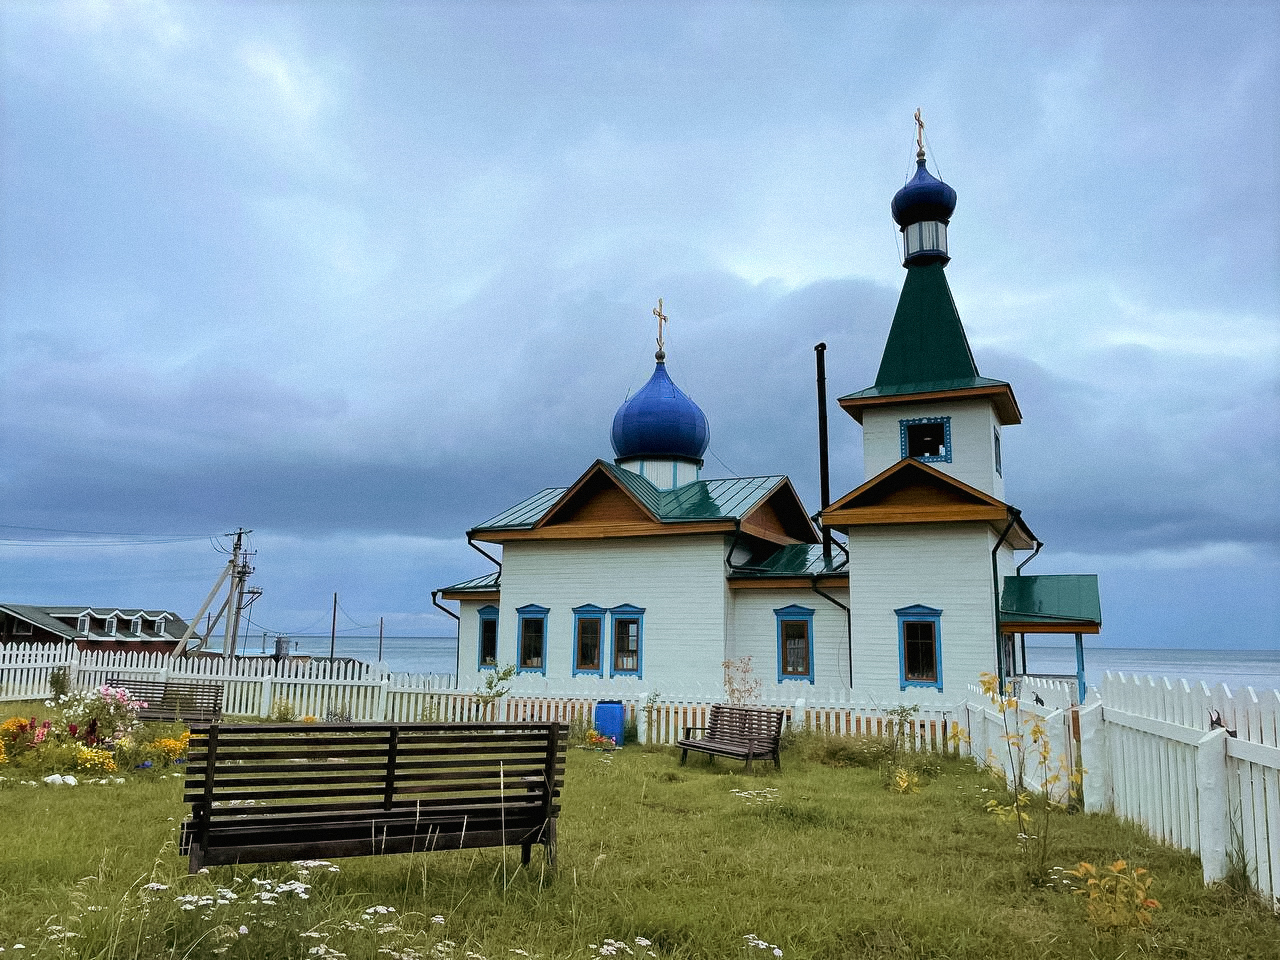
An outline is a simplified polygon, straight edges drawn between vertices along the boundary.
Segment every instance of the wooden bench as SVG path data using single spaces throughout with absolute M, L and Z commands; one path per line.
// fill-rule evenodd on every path
M 784 715 L 784 711 L 716 704 L 712 706 L 707 727 L 685 727 L 685 737 L 676 743 L 682 749 L 681 764 L 685 763 L 689 750 L 708 754 L 710 763 L 718 755 L 745 760 L 745 769 L 750 771 L 753 758 L 772 758 L 776 768 L 780 769 L 780 740 Z M 702 731 L 702 736 L 698 738 L 691 737 L 695 731 Z
M 165 681 L 119 678 L 113 678 L 106 681 L 107 686 L 127 689 L 132 698 L 145 702 L 147 706 L 138 711 L 139 719 L 146 720 L 194 722 L 218 720 L 222 714 L 224 688 L 222 684 L 193 681 Z
M 206 865 L 357 856 L 482 847 L 521 846 L 523 864 L 529 864 L 532 844 L 543 844 L 546 864 L 555 867 L 556 827 L 565 766 L 567 726 L 553 723 L 453 724 L 417 723 L 391 724 L 362 723 L 226 724 L 193 724 L 184 797 L 193 810 L 182 826 L 180 851 L 188 854 L 191 873 Z

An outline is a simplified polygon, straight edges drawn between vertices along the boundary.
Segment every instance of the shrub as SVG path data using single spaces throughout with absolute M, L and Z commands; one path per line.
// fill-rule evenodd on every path
M 50 672 L 49 682 L 52 698 L 58 700 L 69 695 L 70 691 L 70 675 L 68 669 L 64 667 L 57 667 Z
M 1087 862 L 1081 862 L 1075 870 L 1067 871 L 1076 894 L 1087 897 L 1087 910 L 1090 923 L 1097 929 L 1109 932 L 1124 928 L 1135 929 L 1150 925 L 1153 911 L 1161 908 L 1161 904 L 1148 894 L 1155 879 L 1147 870 L 1130 866 L 1122 859 L 1100 869 Z
M 285 698 L 276 698 L 271 705 L 266 720 L 272 723 L 286 723 L 296 721 L 297 713 L 290 701 Z

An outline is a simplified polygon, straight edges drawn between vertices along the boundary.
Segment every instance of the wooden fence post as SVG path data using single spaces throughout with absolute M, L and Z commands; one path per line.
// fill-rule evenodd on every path
M 1206 884 L 1216 882 L 1226 876 L 1229 864 L 1228 851 L 1231 840 L 1231 821 L 1226 743 L 1228 735 L 1224 729 L 1219 728 L 1211 731 L 1197 742 L 1196 765 L 1196 791 L 1199 825 L 1199 850 Z
M 1080 736 L 1080 762 L 1084 769 L 1083 790 L 1084 808 L 1086 812 L 1113 812 L 1112 782 L 1107 745 L 1106 731 L 1101 700 L 1096 699 L 1091 703 L 1078 709 Z
M 265 718 L 270 716 L 273 699 L 273 679 L 271 675 L 267 674 L 260 678 L 260 691 L 258 716 Z

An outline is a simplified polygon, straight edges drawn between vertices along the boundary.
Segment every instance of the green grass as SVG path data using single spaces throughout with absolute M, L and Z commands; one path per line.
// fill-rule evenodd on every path
M 1162 908 L 1149 930 L 1099 936 L 1087 923 L 1082 898 L 1021 883 L 1011 832 L 981 808 L 997 787 L 963 761 L 946 761 L 938 777 L 913 796 L 891 793 L 877 770 L 829 767 L 806 759 L 803 742 L 785 753 L 782 773 L 766 767 L 746 776 L 739 763 L 693 758 L 682 768 L 674 751 L 569 752 L 557 875 L 545 874 L 539 849 L 529 870 L 519 868 L 519 850 L 467 851 L 339 861 L 340 872 L 311 869 L 307 900 L 284 892 L 275 906 L 249 903 L 258 881 L 297 879 L 293 865 L 229 867 L 191 878 L 175 849 L 182 781 L 160 772 L 130 776 L 126 785 L 61 788 L 0 784 L 0 943 L 8 957 L 161 958 L 464 957 L 511 960 L 518 949 L 543 959 L 596 956 L 606 937 L 664 958 L 722 958 L 772 955 L 745 942 L 748 933 L 778 946 L 789 959 L 808 958 L 1280 958 L 1280 921 L 1223 889 L 1204 889 L 1197 858 L 1150 841 L 1140 830 L 1104 816 L 1058 817 L 1053 862 L 1064 866 L 1122 858 L 1152 870 Z M 218 887 L 238 893 L 236 899 L 183 911 L 175 897 L 213 895 Z M 395 913 L 366 914 L 374 906 L 394 907 Z M 148 882 L 167 884 L 168 890 L 146 891 Z

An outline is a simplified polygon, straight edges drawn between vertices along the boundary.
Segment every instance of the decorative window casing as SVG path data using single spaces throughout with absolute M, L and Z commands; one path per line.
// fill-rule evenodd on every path
M 631 676 L 642 677 L 643 617 L 645 610 L 627 603 L 610 609 L 611 661 L 611 675 Z
M 941 646 L 941 610 L 917 604 L 895 610 L 898 621 L 898 646 L 900 662 L 900 689 L 904 690 L 910 687 L 935 687 L 939 692 L 943 690 Z
M 499 609 L 492 605 L 487 605 L 477 610 L 478 624 L 478 638 L 477 661 L 478 669 L 496 669 L 498 654 L 498 625 Z
M 548 608 L 530 604 L 517 609 L 517 673 L 533 672 L 546 675 L 547 618 L 549 613 Z
M 109 636 L 116 636 L 117 632 L 117 620 L 115 616 L 110 616 L 106 618 L 105 625 L 105 633 Z
M 1002 477 L 1002 463 L 1001 440 L 1000 432 L 998 427 L 993 429 L 994 463 L 996 474 Z
M 157 637 L 165 637 L 167 629 L 167 619 L 164 617 L 158 617 L 155 622 L 155 632 Z
M 952 462 L 951 417 L 945 416 L 908 419 L 900 420 L 900 457 L 904 459 L 909 457 L 924 462 Z
M 142 617 L 138 616 L 131 619 L 130 632 L 136 635 L 142 635 Z
M 83 615 L 80 615 L 77 621 L 77 633 L 83 635 L 88 635 L 90 631 L 91 619 L 87 613 Z
M 777 626 L 778 656 L 778 681 L 797 680 L 815 683 L 814 654 L 813 609 L 795 605 L 774 609 Z
M 574 619 L 573 675 L 585 674 L 599 676 L 603 676 L 604 649 L 604 625 L 607 612 L 604 608 L 589 604 L 573 608 Z

